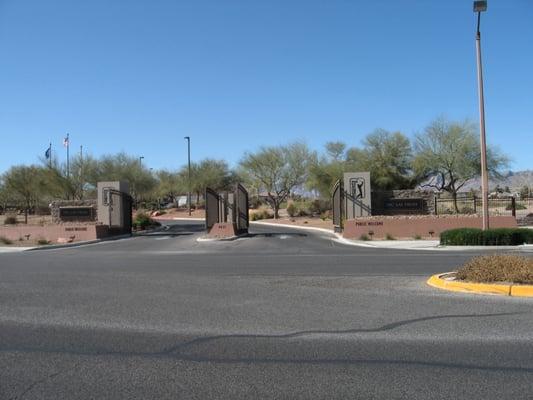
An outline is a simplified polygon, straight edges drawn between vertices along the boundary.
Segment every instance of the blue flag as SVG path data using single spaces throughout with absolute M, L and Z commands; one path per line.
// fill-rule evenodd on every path
M 46 159 L 49 159 L 51 155 L 51 147 L 50 147 L 46 150 L 45 155 Z

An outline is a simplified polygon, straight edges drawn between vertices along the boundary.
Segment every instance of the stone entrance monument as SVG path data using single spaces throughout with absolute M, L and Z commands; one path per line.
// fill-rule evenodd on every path
M 110 231 L 121 233 L 131 233 L 131 222 L 132 202 L 129 193 L 129 186 L 128 182 L 122 181 L 97 182 L 97 213 L 98 221 L 103 224 L 109 226 Z
M 346 199 L 346 210 L 345 219 L 352 219 L 356 217 L 371 216 L 371 195 L 370 172 L 353 172 L 351 173 L 344 173 L 344 187 Z

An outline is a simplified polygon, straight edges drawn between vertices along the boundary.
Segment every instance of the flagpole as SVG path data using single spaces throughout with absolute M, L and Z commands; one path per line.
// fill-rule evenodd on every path
M 52 144 L 50 141 L 49 148 L 49 166 L 51 170 L 52 167 Z

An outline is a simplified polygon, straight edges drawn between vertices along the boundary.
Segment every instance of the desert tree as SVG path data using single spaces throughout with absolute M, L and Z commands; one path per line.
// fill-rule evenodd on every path
M 453 200 L 455 212 L 459 212 L 457 204 L 457 193 L 466 183 L 480 174 L 481 167 L 479 138 L 474 124 L 468 121 L 458 122 L 448 120 L 444 118 L 438 118 L 429 124 L 423 132 L 415 136 L 415 152 L 413 162 L 413 169 L 420 179 L 424 181 L 422 187 L 429 187 L 449 193 Z M 487 151 L 487 167 L 491 176 L 499 177 L 502 169 L 509 165 L 509 159 L 497 149 L 490 146 Z
M 294 190 L 300 187 L 306 182 L 310 166 L 314 161 L 316 154 L 310 151 L 305 143 L 295 142 L 287 145 L 277 146 L 261 147 L 257 152 L 253 153 L 247 152 L 240 162 L 240 173 L 257 189 L 259 193 L 264 195 L 267 201 L 271 206 L 274 211 L 274 218 L 279 218 L 279 212 L 280 204 L 285 201 Z

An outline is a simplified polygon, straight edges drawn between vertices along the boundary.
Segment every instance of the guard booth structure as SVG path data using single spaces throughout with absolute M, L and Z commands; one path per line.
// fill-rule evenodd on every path
M 344 224 L 345 220 L 361 217 L 367 217 L 372 215 L 370 185 L 370 174 L 367 172 L 359 172 L 357 173 L 344 173 L 344 180 L 339 180 L 335 183 L 332 196 L 333 212 L 333 223 L 335 232 L 342 232 L 344 229 Z
M 128 182 L 122 181 L 97 182 L 97 202 L 98 200 L 97 217 L 98 221 L 104 225 L 108 226 L 109 235 L 127 234 L 131 234 L 132 230 L 132 207 L 133 203 L 132 198 L 129 193 L 129 186 Z
M 228 192 L 218 193 L 210 188 L 206 188 L 205 201 L 205 219 L 206 229 L 209 237 L 218 238 L 228 238 L 247 234 L 249 226 L 249 200 L 248 193 L 242 185 L 238 184 L 233 191 Z

